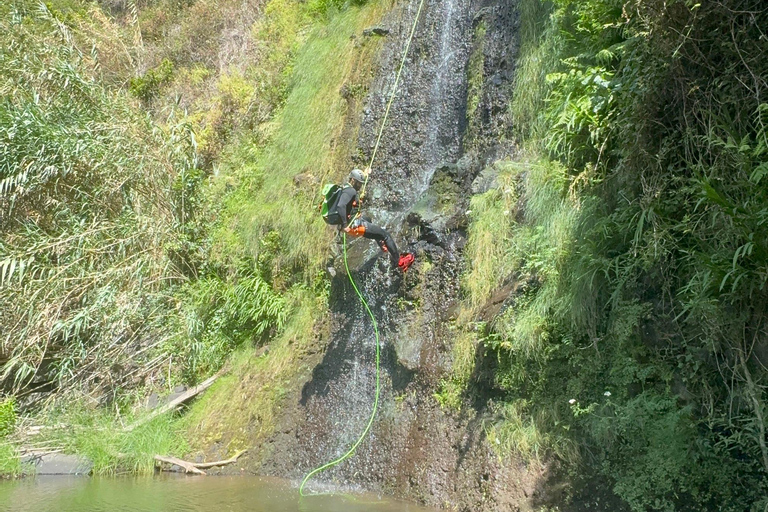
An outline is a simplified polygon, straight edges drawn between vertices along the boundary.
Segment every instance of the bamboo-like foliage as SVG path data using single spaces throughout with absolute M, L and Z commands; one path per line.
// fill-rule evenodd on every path
M 183 378 L 193 381 L 218 369 L 231 348 L 246 342 L 260 342 L 284 325 L 286 305 L 264 277 L 260 263 L 246 257 L 237 269 L 207 261 L 206 236 L 211 212 L 218 209 L 205 202 L 202 186 L 206 177 L 200 166 L 194 130 L 173 110 L 160 123 L 158 111 L 151 118 L 124 90 L 107 88 L 101 80 L 97 53 L 82 54 L 91 32 L 72 32 L 47 5 L 31 0 L 17 0 L 0 6 L 0 309 L 0 383 L 24 403 L 39 390 L 80 390 L 100 399 L 115 399 L 162 371 L 165 382 Z
M 175 249 L 186 239 L 185 227 L 192 208 L 196 168 L 194 136 L 180 123 L 165 131 L 134 110 L 121 95 L 105 89 L 90 76 L 94 63 L 76 49 L 66 28 L 59 24 L 43 4 L 21 1 L 0 7 L 0 265 L 0 357 L 4 360 L 0 377 L 14 390 L 34 390 L 34 385 L 72 386 L 87 383 L 89 388 L 111 389 L 128 378 L 136 379 L 151 369 L 150 347 L 154 342 L 154 313 L 165 306 L 160 293 L 172 282 L 182 279 L 187 270 Z

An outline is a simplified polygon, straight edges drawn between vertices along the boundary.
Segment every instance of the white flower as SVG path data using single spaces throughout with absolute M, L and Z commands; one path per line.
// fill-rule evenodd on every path
M 508 216 L 510 213 L 510 211 L 508 210 L 506 210 L 502 213 L 506 216 Z
M 573 398 L 569 400 L 569 405 L 570 403 L 572 405 L 576 403 L 576 399 L 573 399 Z
M 604 394 L 604 396 L 608 397 L 612 396 L 611 395 L 610 391 L 605 391 Z
M 472 210 L 467 210 L 466 213 L 466 215 L 470 215 L 472 212 Z

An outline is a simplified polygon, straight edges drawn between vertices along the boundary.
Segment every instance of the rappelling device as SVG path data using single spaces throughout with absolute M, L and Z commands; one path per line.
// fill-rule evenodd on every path
M 343 250 L 345 268 L 349 279 L 364 308 L 371 319 L 375 335 L 376 346 L 375 359 L 376 372 L 375 387 L 375 397 L 371 414 L 363 432 L 346 452 L 337 458 L 309 472 L 302 481 L 300 487 L 300 495 L 305 497 L 304 488 L 309 479 L 316 474 L 334 466 L 352 456 L 369 432 L 377 412 L 380 395 L 380 352 L 379 333 L 376 320 L 367 302 L 358 288 L 349 269 L 347 258 L 346 232 L 343 236 Z M 411 43 L 414 37 L 420 15 L 424 5 L 424 0 L 421 0 L 412 27 L 384 116 L 381 123 L 376 143 L 373 151 L 368 169 L 372 169 L 390 110 L 393 103 Z M 346 219 L 340 219 L 335 207 L 340 194 L 344 187 L 332 184 L 323 188 L 323 202 L 320 206 L 321 213 L 325 221 L 330 224 L 342 224 Z M 405 271 L 413 261 L 413 255 L 407 255 L 405 262 L 401 257 L 400 267 Z M 369 176 L 367 174 L 360 193 L 360 198 L 364 195 Z

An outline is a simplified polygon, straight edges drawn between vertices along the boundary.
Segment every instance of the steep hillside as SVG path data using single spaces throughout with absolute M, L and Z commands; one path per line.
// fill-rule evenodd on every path
M 401 246 L 417 253 L 417 262 L 407 275 L 393 274 L 375 246 L 364 240 L 354 241 L 349 248 L 352 271 L 381 326 L 383 384 L 382 405 L 370 434 L 349 460 L 318 479 L 377 489 L 437 506 L 449 505 L 470 511 L 522 505 L 534 491 L 542 467 L 498 459 L 486 437 L 483 418 L 491 411 L 491 396 L 478 396 L 460 410 L 461 398 L 444 389 L 461 361 L 454 361 L 452 346 L 457 335 L 474 347 L 473 327 L 456 320 L 471 188 L 482 190 L 498 171 L 489 165 L 514 152 L 507 115 L 516 56 L 515 38 L 517 15 L 514 6 L 505 3 L 456 1 L 427 5 L 416 35 L 370 182 L 370 215 L 395 233 Z M 190 429 L 201 438 L 196 447 L 219 455 L 247 445 L 253 447 L 245 463 L 251 471 L 298 479 L 311 469 L 343 453 L 363 430 L 373 403 L 375 338 L 370 322 L 347 280 L 340 255 L 328 263 L 336 268 L 329 295 L 329 317 L 303 333 L 293 330 L 277 349 L 256 359 L 244 355 L 230 378 L 202 400 L 191 413 Z M 378 23 L 389 32 L 361 113 L 351 112 L 350 123 L 361 124 L 354 163 L 363 166 L 370 158 L 393 80 L 418 4 L 412 1 L 394 9 Z
M 345 452 L 365 428 L 374 402 L 376 338 L 373 326 L 346 275 L 346 264 L 377 320 L 381 352 L 381 401 L 370 431 L 351 458 L 312 479 L 310 488 L 367 489 L 455 510 L 764 510 L 768 504 L 765 387 L 768 378 L 766 205 L 768 11 L 760 0 L 729 0 L 701 3 L 684 0 L 425 0 L 368 185 L 365 212 L 393 233 L 400 247 L 417 255 L 407 274 L 392 270 L 373 242 L 354 239 L 344 251 L 316 212 L 321 186 L 369 163 L 420 0 L 143 0 L 139 1 L 11 0 L 0 8 L 0 473 L 18 474 L 20 446 L 45 446 L 91 457 L 95 473 L 152 472 L 154 453 L 222 459 L 248 447 L 240 465 L 226 469 L 295 479 Z M 193 385 L 216 374 L 219 380 L 183 413 L 145 421 L 151 407 L 180 385 Z

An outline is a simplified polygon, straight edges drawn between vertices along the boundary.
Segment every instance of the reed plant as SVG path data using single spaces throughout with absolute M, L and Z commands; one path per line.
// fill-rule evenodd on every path
M 167 306 L 162 294 L 169 284 L 183 281 L 194 264 L 184 246 L 188 243 L 190 223 L 194 220 L 195 192 L 200 176 L 197 170 L 194 136 L 187 126 L 172 119 L 165 130 L 134 109 L 121 94 L 109 91 L 93 78 L 91 65 L 72 42 L 71 34 L 43 5 L 21 2 L 3 6 L 2 27 L 3 48 L 0 55 L 2 101 L 0 105 L 0 303 L 3 330 L 0 351 L 6 360 L 1 377 L 15 390 L 34 391 L 35 386 L 65 387 L 86 382 L 93 388 L 111 389 L 121 384 L 127 373 L 137 379 L 149 369 L 114 373 L 113 368 L 142 366 L 148 359 L 131 359 L 131 353 L 153 358 L 154 314 Z

